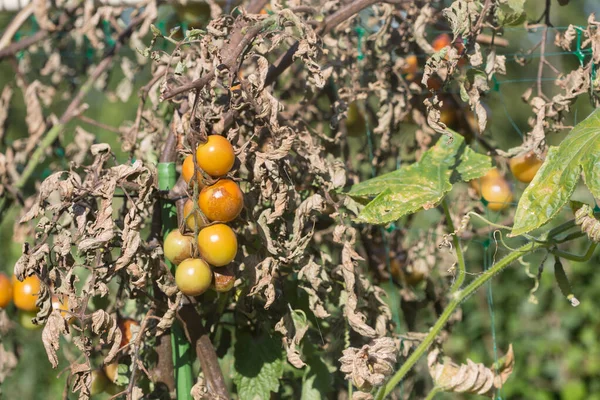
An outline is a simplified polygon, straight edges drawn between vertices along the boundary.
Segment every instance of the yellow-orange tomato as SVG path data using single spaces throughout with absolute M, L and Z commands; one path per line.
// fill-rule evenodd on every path
M 128 345 L 134 337 L 132 331 L 132 327 L 139 327 L 139 323 L 131 318 L 127 318 L 119 321 L 117 326 L 120 328 L 122 335 L 121 343 L 120 346 L 122 347 Z
M 196 227 L 200 229 L 206 226 L 206 222 L 203 217 L 198 211 L 194 211 L 194 203 L 191 199 L 187 199 L 185 203 L 183 209 L 183 214 L 185 223 L 189 230 L 195 231 Z
M 13 301 L 16 307 L 25 311 L 35 311 L 38 309 L 35 304 L 40 290 L 40 280 L 34 275 L 27 277 L 21 283 L 13 274 Z
M 234 181 L 227 179 L 221 179 L 213 185 L 203 188 L 199 196 L 199 206 L 201 211 L 210 221 L 227 222 L 231 221 L 237 217 L 243 208 L 243 194 L 239 187 Z
M 522 181 L 520 182 L 528 183 L 532 181 L 543 162 L 542 160 L 538 159 L 534 152 L 530 151 L 510 159 L 509 164 L 511 171 L 517 180 Z
M 419 67 L 418 64 L 418 60 L 416 55 L 410 55 L 405 58 L 405 63 L 403 67 L 402 68 L 402 72 L 407 75 L 406 76 L 406 80 L 411 81 L 415 80 L 417 72 Z
M 346 125 L 347 131 L 350 136 L 360 137 L 366 135 L 366 120 L 364 115 L 357 102 L 353 102 L 349 104 L 347 114 Z
M 481 195 L 488 203 L 487 207 L 494 211 L 500 211 L 509 207 L 513 197 L 511 188 L 504 178 L 501 178 L 492 180 L 482 183 Z
M 94 396 L 103 392 L 109 383 L 107 378 L 102 370 L 94 370 L 91 374 L 91 382 L 90 395 Z
M 9 277 L 5 273 L 0 273 L 0 308 L 5 308 L 10 302 L 12 298 L 13 294 L 13 289 L 11 281 Z
M 493 167 L 495 168 L 490 169 L 483 177 L 470 181 L 470 185 L 474 188 L 479 195 L 481 195 L 481 186 L 483 183 L 499 179 L 504 179 L 497 168 Z
M 234 285 L 235 281 L 235 275 L 231 266 L 224 268 L 220 268 L 214 272 L 214 289 L 218 292 L 226 292 L 232 289 Z
M 112 362 L 111 363 L 104 366 L 103 370 L 106 376 L 110 382 L 116 382 L 118 375 L 118 365 L 119 365 L 117 360 L 116 360 Z
M 185 181 L 189 185 L 193 178 L 195 170 L 195 168 L 192 155 L 188 155 L 184 160 L 182 166 L 182 176 Z M 200 172 L 198 172 L 196 177 L 196 181 L 198 184 L 199 191 L 204 187 L 203 178 Z
M 450 35 L 449 35 L 445 33 L 439 35 L 433 40 L 432 45 L 432 46 L 436 52 L 439 51 L 445 47 L 451 45 L 452 41 Z
M 175 277 L 176 285 L 183 294 L 190 296 L 197 296 L 205 292 L 210 287 L 212 280 L 212 272 L 210 267 L 206 262 L 201 259 L 190 258 L 180 263 L 176 270 Z
M 230 227 L 224 224 L 216 224 L 203 228 L 198 235 L 198 249 L 202 258 L 212 266 L 219 267 L 229 264 L 235 257 L 237 253 L 237 240 L 236 235 Z
M 207 137 L 207 142 L 199 145 L 196 151 L 196 157 L 198 166 L 209 175 L 213 177 L 219 177 L 228 173 L 234 165 L 235 159 L 235 155 L 233 147 L 229 141 L 225 137 L 218 135 L 211 135 Z
M 70 322 L 74 318 L 69 316 L 69 312 L 68 297 L 64 296 L 60 296 L 54 295 L 52 297 L 52 305 L 53 309 L 59 310 L 62 317 L 67 317 Z
M 165 239 L 163 248 L 165 256 L 168 260 L 177 265 L 182 261 L 192 256 L 193 252 L 193 237 L 188 235 L 183 235 L 177 228 L 168 234 Z

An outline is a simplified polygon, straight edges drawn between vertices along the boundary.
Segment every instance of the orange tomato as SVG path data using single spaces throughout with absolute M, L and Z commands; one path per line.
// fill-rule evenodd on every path
M 484 177 L 471 181 L 471 184 L 478 193 L 488 202 L 487 207 L 494 211 L 500 211 L 509 207 L 510 203 L 513 199 L 513 194 L 510 186 L 508 183 L 500 173 L 497 168 L 492 168 Z
M 133 336 L 132 327 L 139 327 L 139 323 L 131 318 L 127 318 L 119 321 L 117 326 L 121 329 L 122 337 L 120 347 L 128 345 L 134 337 Z
M 184 220 L 186 225 L 190 231 L 194 232 L 196 228 L 200 229 L 207 225 L 204 219 L 198 211 L 194 211 L 194 203 L 191 199 L 187 199 L 185 203 L 183 208 L 183 212 Z
M 218 292 L 226 292 L 230 290 L 234 287 L 235 279 L 235 275 L 231 267 L 226 267 L 224 268 L 220 268 L 214 271 L 214 289 Z
M 221 179 L 213 185 L 203 188 L 199 197 L 199 207 L 202 212 L 210 221 L 227 222 L 231 221 L 237 217 L 243 208 L 243 194 L 239 187 L 234 181 L 227 179 Z
M 212 177 L 219 177 L 229 173 L 235 162 L 235 155 L 233 147 L 229 141 L 225 137 L 218 135 L 211 135 L 207 137 L 207 142 L 199 145 L 196 151 L 196 157 L 198 166 L 209 175 Z
M 212 272 L 210 266 L 204 261 L 201 259 L 190 258 L 180 263 L 176 270 L 175 276 L 176 284 L 180 291 L 184 294 L 190 296 L 197 296 L 205 292 L 210 287 L 212 280 Z
M 450 35 L 446 33 L 444 33 L 439 35 L 432 41 L 432 46 L 436 52 L 441 50 L 445 47 L 451 45 L 452 41 Z
M 194 176 L 195 168 L 193 159 L 193 155 L 188 155 L 184 160 L 182 166 L 182 176 L 186 183 L 189 185 L 192 180 Z M 200 191 L 204 186 L 202 174 L 197 171 L 196 180 Z
M 11 281 L 9 277 L 4 273 L 0 273 L 0 308 L 5 308 L 10 302 L 13 296 L 13 289 Z
M 16 307 L 24 311 L 35 311 L 38 309 L 36 303 L 41 285 L 39 278 L 34 275 L 27 277 L 21 282 L 13 274 L 13 301 Z
M 543 161 L 537 158 L 537 157 L 533 151 L 521 154 L 509 160 L 509 164 L 511 171 L 517 180 L 522 182 L 527 183 L 531 182 L 540 168 L 543 163 Z
M 198 235 L 198 249 L 202 258 L 211 265 L 217 267 L 221 267 L 230 263 L 235 257 L 237 253 L 237 240 L 236 235 L 230 227 L 224 224 L 216 224 L 207 227 L 201 230 Z
M 408 55 L 405 59 L 405 63 L 403 67 L 402 68 L 402 72 L 407 75 L 405 76 L 406 80 L 411 81 L 413 81 L 416 77 L 419 68 L 418 64 L 418 60 L 416 55 Z

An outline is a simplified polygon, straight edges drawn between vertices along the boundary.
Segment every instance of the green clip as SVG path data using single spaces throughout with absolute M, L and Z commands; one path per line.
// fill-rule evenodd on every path
M 594 214 L 599 213 L 600 213 L 600 206 L 599 208 L 598 204 L 595 204 L 593 211 Z
M 110 47 L 114 47 L 115 41 L 111 36 L 111 31 L 109 21 L 105 20 L 102 21 L 103 28 L 103 32 L 105 36 L 105 40 L 106 44 Z
M 362 51 L 362 40 L 365 34 L 365 29 L 360 26 L 356 26 L 355 30 L 358 36 L 358 41 L 357 45 L 358 55 L 357 59 L 360 60 L 364 59 L 364 54 Z
M 491 242 L 489 238 L 485 239 L 482 243 L 483 248 L 486 250 L 490 247 Z
M 492 90 L 498 92 L 499 92 L 500 84 L 500 83 L 497 79 L 495 75 L 495 73 L 492 77 L 493 86 Z
M 391 222 L 393 223 L 390 223 L 386 229 L 387 232 L 390 233 L 396 230 L 397 228 L 395 224 L 395 223 Z

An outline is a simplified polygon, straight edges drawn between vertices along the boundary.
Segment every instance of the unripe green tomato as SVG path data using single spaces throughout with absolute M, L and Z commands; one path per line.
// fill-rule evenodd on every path
M 32 320 L 36 317 L 37 313 L 37 311 L 27 311 L 19 310 L 18 314 L 18 318 L 20 325 L 29 330 L 36 330 L 41 328 L 43 326 L 34 324 Z
M 183 294 L 190 296 L 197 296 L 205 292 L 211 285 L 213 275 L 210 266 L 202 259 L 190 258 L 181 262 L 177 267 L 175 277 L 176 285 Z
M 211 265 L 217 267 L 221 267 L 230 263 L 235 257 L 237 253 L 237 239 L 235 234 L 231 228 L 224 224 L 216 224 L 203 228 L 198 235 L 198 249 L 202 258 Z
M 91 372 L 92 379 L 90 393 L 93 396 L 99 394 L 103 392 L 107 386 L 109 382 L 107 378 L 102 370 L 95 370 Z
M 206 2 L 188 0 L 187 4 L 184 5 L 177 3 L 174 6 L 176 12 L 181 22 L 184 22 L 196 28 L 206 25 L 211 18 L 210 7 Z
M 356 101 L 349 104 L 347 114 L 346 123 L 346 127 L 348 135 L 356 137 L 364 136 L 366 133 L 366 119 L 363 112 Z
M 194 240 L 193 236 L 183 235 L 177 228 L 168 234 L 164 242 L 164 251 L 165 257 L 175 265 L 186 259 L 191 257 L 193 253 L 193 244 Z

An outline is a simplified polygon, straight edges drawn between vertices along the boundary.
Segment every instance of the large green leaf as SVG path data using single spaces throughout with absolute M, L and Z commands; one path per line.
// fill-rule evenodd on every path
M 523 194 L 518 204 L 511 236 L 517 236 L 531 231 L 543 225 L 555 216 L 569 200 L 579 180 L 582 170 L 583 170 L 585 182 L 595 198 L 600 198 L 600 109 L 597 109 L 587 118 L 576 126 L 558 147 L 552 146 L 549 151 L 546 159 L 538 172 Z
M 483 176 L 491 167 L 491 160 L 488 156 L 476 153 L 466 145 L 462 136 L 454 132 L 451 139 L 446 136 L 441 137 L 434 147 L 425 152 L 420 161 L 397 170 L 363 182 L 353 186 L 348 195 L 355 197 L 363 197 L 378 196 L 369 203 L 357 217 L 357 221 L 378 224 L 384 224 L 396 220 L 405 215 L 416 212 L 422 208 L 428 209 L 439 203 L 445 194 L 451 190 L 453 184 L 460 181 L 468 181 Z
M 525 22 L 526 18 L 526 14 L 524 10 L 524 6 L 525 0 L 507 0 L 499 3 L 496 9 L 496 16 L 501 26 L 512 26 L 521 25 Z
M 237 392 L 240 399 L 247 400 L 259 400 L 271 398 L 271 392 L 278 392 L 279 388 L 279 380 L 283 372 L 284 358 L 280 341 L 273 337 L 264 336 L 258 337 L 252 337 L 249 333 L 241 332 L 237 338 L 234 351 L 235 360 L 234 367 L 233 380 L 237 388 Z

